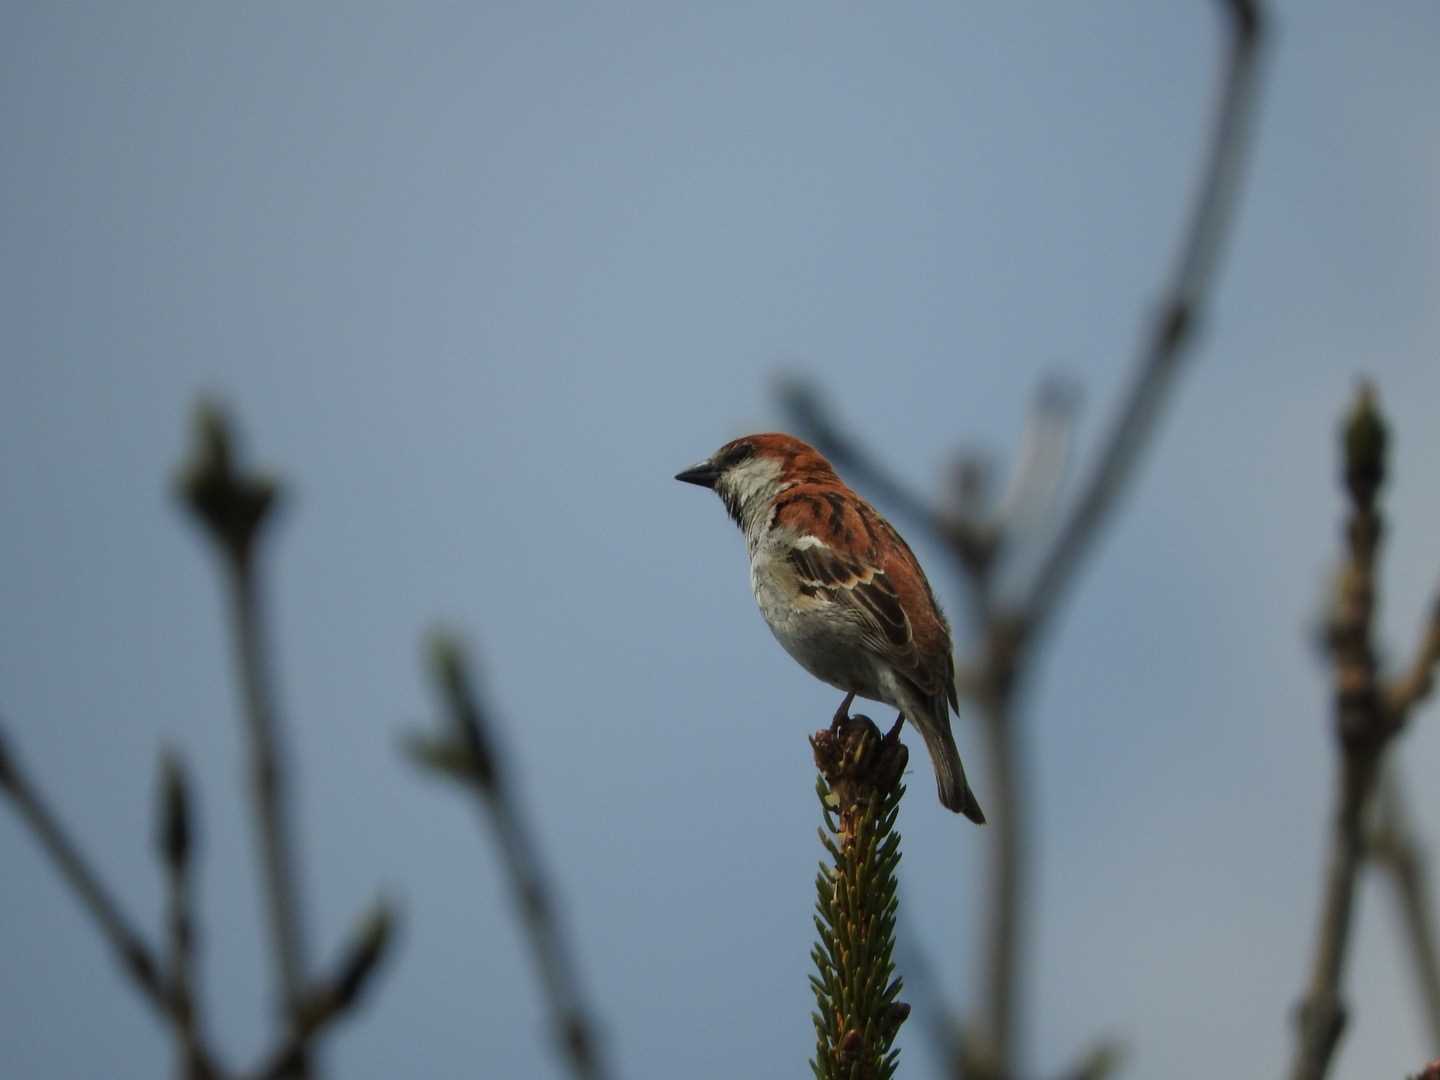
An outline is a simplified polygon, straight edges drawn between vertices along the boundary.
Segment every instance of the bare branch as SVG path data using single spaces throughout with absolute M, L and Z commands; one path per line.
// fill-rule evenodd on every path
M 170 1003 L 153 952 L 119 907 L 107 888 L 52 813 L 43 797 L 8 751 L 0 751 L 0 790 L 9 797 L 63 878 L 77 896 L 111 946 L 122 969 L 161 1016 L 169 1019 Z
M 1344 478 L 1352 505 L 1345 526 L 1347 557 L 1329 637 L 1332 656 L 1334 708 L 1340 767 L 1329 859 L 1310 975 L 1296 1017 L 1297 1040 L 1291 1073 L 1293 1080 L 1322 1080 L 1346 1023 L 1346 1008 L 1341 994 L 1344 966 L 1348 951 L 1358 873 L 1365 850 L 1364 815 L 1377 778 L 1383 750 L 1399 728 L 1380 688 L 1373 639 L 1375 603 L 1375 566 L 1384 524 L 1376 503 L 1385 480 L 1388 435 L 1371 387 L 1362 384 L 1343 430 Z
M 1390 878 L 1407 940 L 1405 952 L 1413 963 L 1425 1021 L 1429 1030 L 1432 1052 L 1440 1053 L 1440 944 L 1433 921 L 1434 903 L 1425 851 L 1415 833 L 1395 771 L 1391 768 L 1384 771 L 1376 793 L 1376 824 L 1367 848 L 1368 855 Z
M 1013 1074 L 998 1074 L 993 1062 L 986 1060 L 973 1038 L 957 1021 L 936 976 L 927 951 L 913 934 L 901 932 L 898 941 L 899 966 L 905 974 L 906 989 L 914 1004 L 914 1014 L 927 1033 L 933 1053 L 940 1063 L 940 1076 L 955 1080 L 1013 1080 Z M 1126 1049 L 1119 1039 L 1100 1039 L 1084 1051 L 1073 1064 L 1059 1073 L 1060 1080 L 1104 1080 L 1119 1070 L 1126 1056 Z
M 109 890 L 55 817 L 42 795 L 11 754 L 0 731 L 0 792 L 10 799 L 66 883 L 70 886 L 105 938 L 125 973 L 159 1018 L 179 1028 L 186 1023 L 174 995 L 167 986 L 152 949 L 122 911 Z M 196 1039 L 191 1057 L 195 1064 L 194 1080 L 223 1076 L 211 1055 Z
M 977 1054 L 1003 1076 L 1014 1074 L 1021 939 L 1019 924 L 1024 909 L 1026 832 L 1021 815 L 1027 802 L 1016 725 L 1016 692 L 1030 669 L 1032 650 L 1130 478 L 1156 424 L 1206 302 L 1229 224 L 1235 191 L 1245 158 L 1263 34 L 1260 5 L 1244 0 L 1223 3 L 1230 22 L 1227 51 L 1217 110 L 1201 182 L 1180 244 L 1173 275 L 1156 320 L 1139 348 L 1132 384 L 1101 447 L 1097 463 L 1039 562 L 1030 584 L 1007 615 L 985 602 L 989 594 L 988 568 L 965 561 L 982 618 L 981 659 L 973 668 L 969 687 L 982 712 L 992 756 L 994 862 L 989 877 L 991 896 L 984 932 L 982 1018 L 972 1038 Z
M 1124 1045 L 1114 1040 L 1102 1040 L 1087 1050 L 1077 1063 L 1062 1073 L 1062 1080 L 1103 1080 L 1119 1071 L 1126 1056 Z
M 1202 182 L 1179 248 L 1170 286 L 1136 360 L 1135 375 L 1122 406 L 1105 439 L 1096 465 L 1019 607 L 1032 633 L 1038 633 L 1049 619 L 1109 513 L 1131 479 L 1140 456 L 1150 438 L 1206 304 L 1220 253 L 1228 236 L 1237 185 L 1244 165 L 1256 89 L 1263 21 L 1259 2 L 1224 0 L 1230 24 L 1226 68 Z
M 1399 678 L 1393 681 L 1386 694 L 1388 708 L 1402 724 L 1414 707 L 1423 702 L 1432 691 L 1436 670 L 1440 665 L 1440 595 L 1436 596 L 1424 629 L 1420 645 L 1411 664 Z
M 1201 182 L 1180 246 L 1169 288 L 1148 336 L 1142 341 L 1131 386 L 1105 439 L 1095 466 L 1010 616 L 994 611 L 987 617 L 981 644 L 985 653 L 972 687 L 984 714 L 984 724 L 991 747 L 995 840 L 990 902 L 984 936 L 983 1015 L 973 1041 L 1001 1076 L 1013 1074 L 1019 975 L 1020 920 L 1024 907 L 1026 830 L 1020 816 L 1026 803 L 1015 719 L 1015 691 L 1029 669 L 1030 646 L 1039 639 L 1080 565 L 1129 480 L 1157 422 L 1211 288 L 1220 250 L 1227 235 L 1236 186 L 1243 165 L 1256 88 L 1262 31 L 1261 6 L 1244 0 L 1228 0 L 1229 40 L 1217 111 Z M 977 597 L 988 595 L 985 581 L 973 585 Z
M 1035 394 L 1021 441 L 1021 447 L 1007 485 L 994 514 L 994 529 L 1002 536 L 1023 536 L 1052 509 L 1062 488 L 1069 457 L 1078 399 L 1078 389 L 1064 379 L 1053 377 L 1043 381 Z
M 488 715 L 476 697 L 460 647 L 450 636 L 436 633 L 430 640 L 429 653 L 431 672 L 450 718 L 452 734 L 439 739 L 418 736 L 407 741 L 407 750 L 417 763 L 464 784 L 476 797 L 490 821 L 504 867 L 510 878 L 515 900 L 552 1015 L 557 1041 L 572 1074 L 582 1080 L 598 1080 L 611 1074 L 599 1052 L 595 1015 L 583 998 L 574 955 L 556 914 L 552 894 L 514 795 L 492 734 Z
M 1317 1080 L 1324 1076 L 1346 1022 L 1346 1009 L 1339 990 L 1348 948 L 1357 873 L 1363 848 L 1359 821 L 1374 774 L 1374 761 L 1346 754 L 1342 760 L 1333 836 L 1321 916 L 1309 987 L 1296 1013 L 1298 1044 L 1291 1072 L 1292 1080 Z
M 300 900 L 280 727 L 271 684 L 255 555 L 259 541 L 277 503 L 278 486 L 265 476 L 236 471 L 229 424 L 217 408 L 203 404 L 196 412 L 197 445 L 191 460 L 182 469 L 179 486 L 184 502 L 221 554 L 229 587 L 237 667 L 243 691 L 251 757 L 252 798 L 257 821 L 257 841 L 281 1001 L 289 1026 L 298 1028 L 305 1003 L 305 951 Z M 303 1057 L 292 1072 L 302 1078 L 310 1073 Z
M 931 506 L 854 439 L 832 414 L 819 389 L 810 382 L 800 379 L 788 379 L 780 382 L 779 395 L 782 406 L 788 411 L 798 430 L 837 467 L 857 489 L 864 491 L 869 499 L 892 509 L 895 513 L 927 528 L 943 531 Z
M 301 1011 L 301 1020 L 252 1074 L 258 1080 L 283 1080 L 294 1075 L 297 1068 L 301 1068 L 316 1037 L 355 1008 L 387 954 L 394 933 L 395 915 L 390 903 L 382 899 L 374 904 L 360 921 L 333 974 L 318 988 L 308 993 Z
M 166 871 L 168 899 L 167 919 L 169 952 L 168 978 L 181 1075 L 188 1080 L 209 1080 L 213 1075 L 203 1050 L 194 975 L 194 951 L 195 923 L 191 877 L 194 829 L 189 787 L 180 758 L 174 751 L 166 750 L 161 755 L 157 850 Z

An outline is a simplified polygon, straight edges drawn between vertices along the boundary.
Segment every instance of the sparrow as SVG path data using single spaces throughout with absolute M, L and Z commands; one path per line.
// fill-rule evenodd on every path
M 922 735 L 934 767 L 941 804 L 981 825 L 986 819 L 968 784 L 950 726 L 950 709 L 958 709 L 953 652 L 949 625 L 916 558 L 902 537 L 870 504 L 842 482 L 829 462 L 810 445 L 782 432 L 743 436 L 724 445 L 707 459 L 677 474 L 675 479 L 714 490 L 744 534 L 748 550 L 752 590 L 765 621 L 780 644 L 808 673 L 846 693 L 835 719 L 844 718 L 855 695 L 894 706 L 905 719 Z

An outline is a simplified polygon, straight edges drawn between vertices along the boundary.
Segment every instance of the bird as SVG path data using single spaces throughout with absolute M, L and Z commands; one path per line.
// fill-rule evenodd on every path
M 958 708 L 950 627 L 916 557 L 895 528 L 863 498 L 845 484 L 820 451 L 784 432 L 746 435 L 726 443 L 705 460 L 678 473 L 674 479 L 714 490 L 746 537 L 752 590 L 767 625 L 788 654 L 813 676 L 846 693 L 835 719 L 844 719 L 856 695 L 890 705 L 900 712 L 895 725 L 907 720 L 922 736 L 933 764 L 941 805 L 982 825 L 986 818 L 968 783 L 950 726 L 950 711 Z

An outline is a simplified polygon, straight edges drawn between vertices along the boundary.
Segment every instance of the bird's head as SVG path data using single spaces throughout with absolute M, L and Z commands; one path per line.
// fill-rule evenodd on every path
M 713 489 L 721 498 L 733 519 L 746 531 L 763 524 L 772 500 L 783 491 L 800 483 L 837 480 L 833 468 L 819 452 L 800 440 L 784 433 L 764 433 L 744 436 L 726 443 L 707 459 L 677 474 L 675 479 Z

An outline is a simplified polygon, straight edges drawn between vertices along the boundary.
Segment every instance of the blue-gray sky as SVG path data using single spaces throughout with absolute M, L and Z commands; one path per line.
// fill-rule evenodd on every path
M 370 1004 L 329 1046 L 336 1076 L 559 1076 L 536 989 L 486 837 L 457 795 L 416 775 L 395 752 L 396 734 L 434 714 L 417 658 L 421 631 L 443 618 L 479 650 L 517 775 L 557 876 L 613 1058 L 629 1077 L 797 1076 L 812 1048 L 807 974 L 816 816 L 806 735 L 829 717 L 836 696 L 797 669 L 769 638 L 749 598 L 741 542 L 714 500 L 669 478 L 729 437 L 782 423 L 772 392 L 777 372 L 810 373 L 858 433 L 923 489 L 936 490 L 958 446 L 1012 453 L 1033 386 L 1058 369 L 1085 386 L 1082 454 L 1110 409 L 1171 254 L 1216 83 L 1219 26 L 1213 3 L 1159 4 L 285 5 L 6 3 L 0 40 L 0 497 L 0 711 L 19 748 L 134 915 L 156 931 L 163 897 L 150 849 L 154 758 L 164 741 L 183 748 L 202 792 L 203 986 L 216 1042 L 240 1061 L 266 1042 L 270 982 L 252 865 L 235 700 L 214 567 L 167 490 L 198 393 L 230 403 L 256 460 L 283 473 L 290 497 L 268 564 L 317 962 L 378 889 L 404 904 L 405 935 Z M 1398 433 L 1381 625 L 1393 655 L 1408 651 L 1437 576 L 1440 365 L 1440 8 L 1413 3 L 1280 3 L 1253 168 L 1212 315 L 1151 458 L 1059 622 L 1032 700 L 1028 744 L 1038 796 L 1026 1064 L 1053 1072 L 1101 1034 L 1127 1042 L 1132 1076 L 1267 1075 L 1283 1067 L 1315 913 L 1331 764 L 1325 679 L 1304 638 L 1338 543 L 1333 429 L 1358 371 L 1373 373 Z M 8 1068 L 20 1077 L 160 1076 L 171 1047 L 12 815 L 0 813 L 0 1003 Z M 905 808 L 904 908 L 955 1002 L 972 1008 L 985 835 L 939 809 L 920 774 Z M 1387 895 L 1366 884 L 1349 983 L 1356 1005 L 1336 1076 L 1398 1076 L 1428 1055 Z M 1430 708 L 1402 744 L 1413 787 L 1440 762 L 1440 715 Z M 928 537 L 911 537 L 955 614 L 961 595 Z M 956 726 L 982 801 L 990 780 L 973 723 Z M 903 1031 L 907 1076 L 928 1064 L 921 1023 Z M 1434 800 L 1415 806 L 1427 836 L 1440 832 Z

